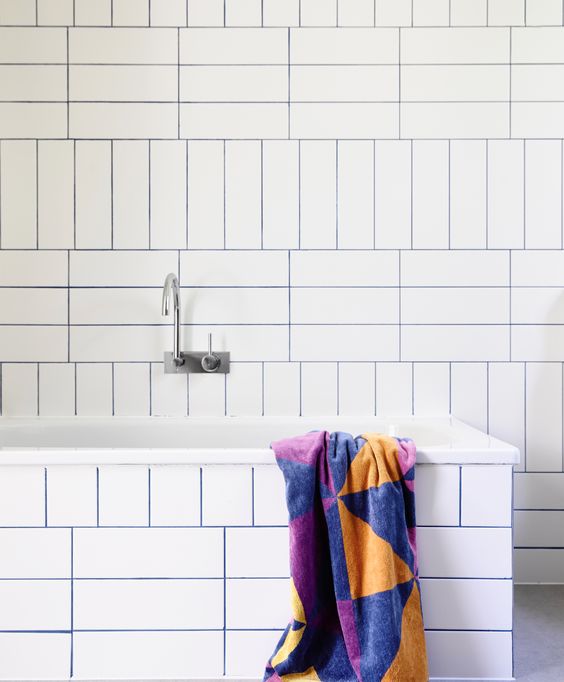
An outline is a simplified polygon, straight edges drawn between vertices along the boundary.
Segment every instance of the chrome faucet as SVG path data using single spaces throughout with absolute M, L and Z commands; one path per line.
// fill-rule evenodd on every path
M 174 331 L 172 361 L 176 366 L 180 366 L 184 364 L 184 360 L 180 354 L 180 316 L 181 306 L 180 291 L 177 276 L 173 273 L 169 273 L 166 278 L 164 284 L 162 300 L 162 315 L 167 317 L 170 313 L 170 303 L 172 297 L 174 317 Z

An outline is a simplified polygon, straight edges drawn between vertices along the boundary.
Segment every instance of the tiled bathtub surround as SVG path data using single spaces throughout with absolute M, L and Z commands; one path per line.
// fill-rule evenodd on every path
M 516 578 L 523 581 L 564 582 L 564 541 L 561 530 L 564 505 L 563 440 L 564 283 L 563 220 L 564 32 L 561 0 L 263 0 L 0 0 L 0 335 L 1 409 L 3 415 L 324 414 L 453 414 L 520 447 L 524 456 L 516 480 Z M 227 376 L 163 376 L 160 358 L 172 342 L 172 329 L 160 315 L 160 287 L 168 271 L 179 273 L 184 305 L 183 346 L 203 349 L 210 330 L 216 347 L 232 351 L 232 373 Z
M 0 596 L 3 606 L 0 616 L 0 679 L 151 679 L 230 676 L 258 679 L 288 620 L 289 598 L 286 512 L 283 479 L 277 465 L 233 466 L 93 466 L 3 467 L 0 482 Z M 432 677 L 511 678 L 512 583 L 511 578 L 511 505 L 512 475 L 511 466 L 418 465 L 417 469 L 420 575 Z

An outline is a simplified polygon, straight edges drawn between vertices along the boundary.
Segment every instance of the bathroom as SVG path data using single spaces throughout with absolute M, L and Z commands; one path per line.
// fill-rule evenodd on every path
M 564 456 L 564 248 L 564 8 L 561 0 L 0 0 L 0 680 L 259 680 L 290 616 L 287 501 L 270 442 L 312 431 L 380 432 L 414 440 L 419 571 L 430 680 L 564 680 Z

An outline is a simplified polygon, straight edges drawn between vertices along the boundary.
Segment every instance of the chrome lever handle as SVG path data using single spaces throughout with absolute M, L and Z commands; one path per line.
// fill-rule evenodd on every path
M 213 352 L 212 347 L 212 335 L 210 332 L 208 335 L 208 353 L 202 358 L 201 363 L 202 369 L 206 372 L 211 373 L 216 372 L 219 368 L 221 364 L 221 360 L 219 356 Z

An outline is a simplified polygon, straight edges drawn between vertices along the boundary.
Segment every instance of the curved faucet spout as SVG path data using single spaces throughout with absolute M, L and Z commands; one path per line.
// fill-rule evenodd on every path
M 163 289 L 162 306 L 162 315 L 167 317 L 170 313 L 170 304 L 172 300 L 174 316 L 173 362 L 178 366 L 183 364 L 184 360 L 180 355 L 180 316 L 181 306 L 180 291 L 177 276 L 173 273 L 169 273 L 165 280 Z

